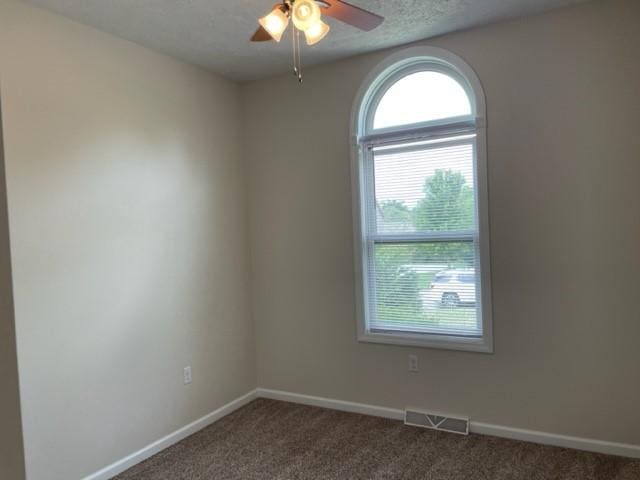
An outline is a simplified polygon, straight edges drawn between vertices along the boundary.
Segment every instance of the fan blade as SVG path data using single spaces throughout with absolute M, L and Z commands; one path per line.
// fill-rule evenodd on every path
M 323 13 L 334 18 L 365 31 L 370 31 L 374 29 L 384 21 L 384 17 L 375 14 L 340 0 L 324 0 L 317 3 L 322 7 Z
M 273 40 L 273 39 L 269 33 L 261 26 L 258 29 L 251 38 L 252 43 L 253 42 L 263 42 Z

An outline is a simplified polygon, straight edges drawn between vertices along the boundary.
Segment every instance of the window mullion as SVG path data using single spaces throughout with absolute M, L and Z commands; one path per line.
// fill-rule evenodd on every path
M 464 242 L 471 243 L 477 240 L 478 235 L 476 231 L 465 231 L 463 232 L 442 232 L 426 234 L 427 233 L 405 234 L 373 234 L 368 237 L 369 240 L 377 244 L 412 243 L 425 243 L 448 242 Z
M 434 140 L 427 137 L 415 137 L 415 142 L 409 143 L 397 141 L 386 141 L 375 144 L 371 143 L 365 144 L 367 149 L 380 149 L 379 151 L 385 155 L 405 153 L 423 152 L 434 149 L 440 149 L 446 147 L 452 147 L 464 145 L 469 145 L 473 146 L 476 134 L 475 132 L 469 132 L 463 135 L 449 136 Z
M 405 129 L 404 130 L 369 134 L 364 136 L 360 140 L 363 144 L 378 145 L 389 143 L 401 142 L 418 139 L 438 139 L 458 136 L 463 135 L 474 134 L 476 131 L 475 121 L 464 121 L 466 122 L 453 123 Z

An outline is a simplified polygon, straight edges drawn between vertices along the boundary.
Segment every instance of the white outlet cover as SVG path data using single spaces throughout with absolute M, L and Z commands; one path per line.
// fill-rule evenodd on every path
M 184 368 L 183 373 L 183 380 L 185 385 L 192 383 L 192 375 L 191 366 L 188 366 Z
M 409 371 L 412 372 L 418 372 L 419 366 L 418 359 L 417 355 L 409 355 Z

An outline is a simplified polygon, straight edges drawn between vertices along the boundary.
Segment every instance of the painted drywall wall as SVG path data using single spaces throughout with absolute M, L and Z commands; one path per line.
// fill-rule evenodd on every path
M 0 69 L 17 338 L 27 475 L 30 480 L 77 480 L 135 451 L 255 388 L 254 338 L 250 312 L 246 206 L 241 143 L 241 102 L 239 86 L 213 75 L 17 1 L 0 0 Z M 184 387 L 182 373 L 185 365 L 193 367 L 193 384 Z
M 607 0 L 434 39 L 426 44 L 443 47 L 461 56 L 474 68 L 484 85 L 488 108 L 488 151 L 495 349 L 492 355 L 356 343 L 356 334 L 349 146 L 350 112 L 356 92 L 368 72 L 390 52 L 382 52 L 307 70 L 302 87 L 289 75 L 248 84 L 244 90 L 251 221 L 253 287 L 259 386 L 269 388 L 398 408 L 408 405 L 468 415 L 475 421 L 640 445 L 640 353 L 637 342 L 640 332 L 638 273 L 640 269 L 638 190 L 640 174 L 639 95 L 640 3 L 635 0 Z M 408 354 L 419 355 L 420 373 L 408 374 Z
M 20 409 L 18 372 L 15 337 L 9 234 L 6 198 L 6 187 L 4 167 L 4 155 L 1 112 L 2 112 L 0 101 L 0 386 L 0 479 L 24 480 L 24 461 Z

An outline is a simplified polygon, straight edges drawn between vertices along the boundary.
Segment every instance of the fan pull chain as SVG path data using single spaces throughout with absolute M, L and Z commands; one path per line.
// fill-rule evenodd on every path
M 299 83 L 303 82 L 301 55 L 300 33 L 297 29 L 293 29 L 296 31 L 297 49 L 297 70 L 298 74 L 297 75 Z
M 302 75 L 301 55 L 300 33 L 297 29 L 293 28 L 292 29 L 293 58 L 293 73 L 301 84 L 303 80 Z
M 296 41 L 296 37 L 295 28 L 291 28 L 292 34 L 292 40 L 293 62 L 293 73 L 297 78 L 299 74 L 297 64 Z

